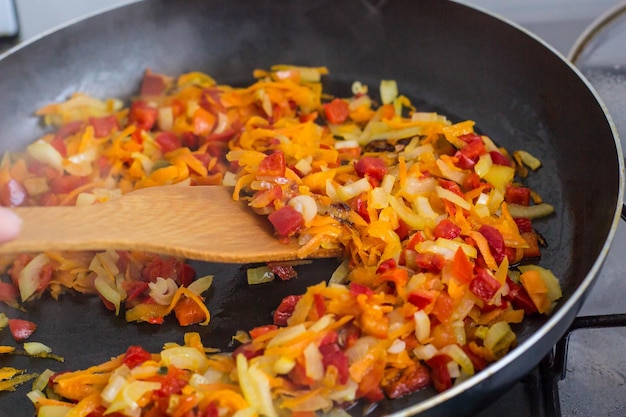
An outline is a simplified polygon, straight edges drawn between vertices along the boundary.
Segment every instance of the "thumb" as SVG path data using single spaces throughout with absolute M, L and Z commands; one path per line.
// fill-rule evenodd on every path
M 4 207 L 0 207 L 0 242 L 4 242 L 10 240 L 14 238 L 19 234 L 21 227 L 22 222 L 21 218 L 17 216 L 14 212 L 9 209 Z

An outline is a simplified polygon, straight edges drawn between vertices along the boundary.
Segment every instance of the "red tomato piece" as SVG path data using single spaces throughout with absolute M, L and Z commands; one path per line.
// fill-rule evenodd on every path
M 94 128 L 94 134 L 96 138 L 102 138 L 110 135 L 112 131 L 118 130 L 118 121 L 114 114 L 109 116 L 95 117 L 89 117 L 89 124 Z
M 140 95 L 151 95 L 151 96 L 163 94 L 166 88 L 166 79 L 164 75 L 158 74 L 153 73 L 148 70 L 144 74 L 140 90 Z
M 32 333 L 36 330 L 37 326 L 34 322 L 29 321 L 20 319 L 9 319 L 8 322 L 11 333 L 13 337 L 16 342 L 22 342 L 32 335 Z
M 14 179 L 10 179 L 0 190 L 0 201 L 3 206 L 11 207 L 15 207 L 23 205 L 26 201 L 28 195 L 27 194 L 26 190 L 21 183 Z
M 302 296 L 300 295 L 291 295 L 284 298 L 283 299 L 274 313 L 273 318 L 274 324 L 281 326 L 286 326 L 289 318 L 293 313 L 298 302 Z
M 128 348 L 123 358 L 123 363 L 132 369 L 142 364 L 146 361 L 151 359 L 152 357 L 150 353 L 141 347 L 133 345 Z
M 427 366 L 431 369 L 431 376 L 433 383 L 434 388 L 439 392 L 442 392 L 452 387 L 452 380 L 449 372 L 447 366 L 448 362 L 452 360 L 449 356 L 441 354 L 442 355 L 437 355 L 426 361 Z
M 514 221 L 516 224 L 520 233 L 529 233 L 533 232 L 532 222 L 531 219 L 527 218 L 514 218 Z
M 475 160 L 470 158 L 458 150 L 454 155 L 454 157 L 458 159 L 455 165 L 460 168 L 466 170 L 473 168 L 476 163 L 476 161 Z
M 0 282 L 0 302 L 8 302 L 15 301 L 19 295 L 19 291 L 14 285 L 4 282 Z
M 242 354 L 249 360 L 255 357 L 259 356 L 263 353 L 263 349 L 254 350 L 251 344 L 247 343 L 240 346 L 235 349 L 232 354 L 232 357 L 235 358 L 240 354 Z
M 50 180 L 50 187 L 52 192 L 56 194 L 66 194 L 77 188 L 87 184 L 89 180 L 88 177 L 72 175 L 63 175 Z
M 389 271 L 397 268 L 397 264 L 395 260 L 391 258 L 380 263 L 376 270 L 376 274 L 382 274 Z
M 55 133 L 55 138 L 63 139 L 78 132 L 82 129 L 83 123 L 82 121 L 72 121 L 74 122 L 69 122 L 59 128 Z
M 67 157 L 67 148 L 65 142 L 63 138 L 57 134 L 52 140 L 50 143 L 59 153 L 62 157 Z
M 445 260 L 442 255 L 430 253 L 415 253 L 415 262 L 416 266 L 423 270 L 431 272 L 440 272 L 444 266 Z
M 285 237 L 293 236 L 295 234 L 301 229 L 304 224 L 304 219 L 301 213 L 291 206 L 285 206 L 271 213 L 268 217 L 269 220 L 272 224 L 278 235 Z
M 382 159 L 375 157 L 363 157 L 356 162 L 355 166 L 355 170 L 359 177 L 364 178 L 366 177 L 377 181 L 381 181 L 387 173 L 388 169 L 385 163 Z
M 511 160 L 509 160 L 506 156 L 501 153 L 497 151 L 491 151 L 489 153 L 491 157 L 493 163 L 497 165 L 507 166 L 511 166 L 512 164 Z
M 537 309 L 534 303 L 523 286 L 513 281 L 508 277 L 506 281 L 508 285 L 509 289 L 509 293 L 503 298 L 510 302 L 515 308 L 524 310 L 525 314 L 531 314 L 537 311 Z
M 158 115 L 158 109 L 149 105 L 145 101 L 138 100 L 133 102 L 130 108 L 129 114 L 129 118 L 130 122 L 134 124 L 139 128 L 147 131 L 151 130 L 156 122 Z
M 501 284 L 485 269 L 477 269 L 477 272 L 472 280 L 469 285 L 469 290 L 475 295 L 482 300 L 486 302 L 490 301 L 499 289 Z
M 276 152 L 266 156 L 259 164 L 257 171 L 257 176 L 278 177 L 282 177 L 285 175 L 286 167 L 285 160 L 283 152 Z
M 504 239 L 500 231 L 494 227 L 489 225 L 482 225 L 479 229 L 479 233 L 483 235 L 488 242 L 490 248 L 493 255 L 495 259 L 498 264 L 502 261 L 505 255 L 505 244 Z
M 181 148 L 182 142 L 180 138 L 176 134 L 172 132 L 161 132 L 156 136 L 155 140 L 164 154 L 175 150 Z
M 505 201 L 510 204 L 518 204 L 526 206 L 530 205 L 531 193 L 529 188 L 521 186 L 516 186 L 508 185 L 505 191 Z
M 474 135 L 471 139 L 467 141 L 467 145 L 461 148 L 459 152 L 468 158 L 474 160 L 486 152 L 484 144 L 480 136 Z M 464 136 L 469 136 L 468 134 Z
M 403 369 L 399 377 L 395 380 L 383 387 L 385 394 L 392 399 L 397 399 L 431 385 L 431 376 L 428 368 L 420 364 L 416 364 Z
M 436 226 L 433 231 L 433 235 L 438 238 L 453 239 L 459 236 L 461 231 L 460 227 L 450 220 L 448 219 L 442 219 Z
M 410 293 L 407 298 L 410 303 L 414 305 L 420 309 L 424 309 L 426 307 L 431 304 L 435 296 L 427 292 L 418 290 Z
M 327 120 L 332 124 L 340 124 L 346 121 L 349 115 L 349 107 L 347 102 L 338 98 L 336 98 L 330 102 L 323 105 L 324 112 Z
M 481 185 L 481 181 L 479 175 L 472 171 L 467 175 L 466 176 L 463 182 L 463 187 L 467 190 L 471 190 L 477 188 Z
M 340 350 L 339 346 L 335 343 L 330 343 L 319 347 L 319 350 L 322 356 L 323 365 L 325 370 L 330 366 L 334 366 L 338 372 L 338 382 L 343 385 L 347 383 L 349 378 L 348 366 L 349 364 L 348 358 L 343 351 Z
M 439 180 L 438 178 L 438 183 L 441 187 L 450 191 L 462 197 L 464 197 L 463 193 L 460 187 L 457 183 L 453 181 L 440 178 Z
M 352 199 L 350 203 L 351 209 L 359 215 L 364 220 L 369 223 L 370 221 L 370 216 L 368 211 L 367 198 L 367 194 L 363 193 L 357 197 Z
M 350 295 L 354 297 L 358 296 L 360 294 L 364 294 L 368 296 L 372 295 L 374 293 L 373 290 L 368 287 L 364 285 L 353 282 L 352 281 L 349 285 Z

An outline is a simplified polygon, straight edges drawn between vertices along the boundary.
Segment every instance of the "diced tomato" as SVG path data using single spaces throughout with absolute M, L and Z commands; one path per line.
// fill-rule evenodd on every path
M 275 325 L 282 326 L 287 326 L 287 321 L 293 313 L 298 302 L 302 296 L 300 295 L 291 295 L 284 298 L 283 299 L 274 313 L 273 317 L 273 321 Z
M 278 235 L 281 236 L 287 237 L 295 235 L 304 225 L 304 219 L 303 215 L 291 206 L 285 206 L 271 213 L 268 217 Z
M 497 151 L 491 151 L 489 153 L 491 157 L 493 164 L 498 165 L 506 166 L 510 166 L 513 164 L 512 163 L 506 156 L 501 153 Z
M 426 361 L 427 366 L 431 369 L 431 376 L 434 388 L 439 392 L 442 392 L 452 387 L 452 381 L 447 365 L 452 359 L 448 355 L 439 354 Z
M 434 299 L 434 295 L 428 292 L 424 291 L 417 290 L 410 293 L 407 298 L 408 302 L 409 302 L 417 307 L 421 310 L 425 308 L 432 303 Z
M 249 360 L 255 357 L 259 356 L 263 354 L 263 350 L 261 349 L 257 349 L 255 350 L 249 342 L 238 347 L 233 351 L 232 356 L 234 358 L 235 358 L 240 354 L 242 354 Z
M 78 132 L 82 129 L 83 125 L 83 121 L 73 121 L 67 123 L 59 128 L 55 133 L 55 138 L 63 139 Z M 54 144 L 52 145 L 57 147 Z M 65 156 L 67 155 L 62 155 Z
M 385 162 L 381 159 L 376 157 L 372 157 L 366 156 L 358 160 L 355 165 L 355 170 L 359 177 L 368 179 L 380 182 L 388 172 L 388 169 Z
M 204 321 L 207 319 L 205 311 L 193 300 L 183 295 L 174 308 L 174 313 L 177 320 L 180 326 L 187 326 L 199 323 Z
M 222 132 L 218 133 L 213 133 L 209 134 L 206 138 L 206 142 L 227 142 L 236 135 L 237 131 L 236 130 L 231 128 L 232 129 L 226 129 Z
M 459 236 L 461 231 L 461 228 L 449 219 L 442 219 L 436 226 L 433 230 L 433 235 L 437 238 L 453 239 Z
M 138 100 L 133 102 L 130 108 L 129 114 L 129 118 L 130 122 L 134 124 L 139 128 L 147 131 L 151 130 L 156 122 L 158 115 L 158 109 L 149 105 L 144 101 Z
M 323 365 L 325 370 L 330 366 L 334 366 L 338 372 L 338 382 L 343 385 L 347 383 L 349 378 L 348 366 L 349 364 L 348 358 L 344 352 L 340 350 L 339 346 L 335 343 L 331 343 L 319 347 L 319 350 L 322 356 Z
M 283 190 L 280 185 L 276 185 L 271 188 L 260 190 L 255 192 L 252 198 L 249 203 L 250 207 L 257 208 L 263 208 L 272 205 L 274 201 L 282 199 L 283 194 Z
M 382 274 L 386 272 L 397 268 L 397 264 L 395 260 L 396 259 L 390 258 L 380 263 L 376 270 L 376 274 Z
M 412 250 L 414 250 L 416 245 L 419 243 L 423 242 L 425 240 L 423 235 L 420 231 L 416 231 L 418 232 L 414 233 L 407 244 L 406 248 Z
M 407 223 L 402 220 L 403 219 L 398 219 L 398 226 L 394 231 L 398 236 L 401 241 L 404 241 L 408 236 L 410 232 L 410 228 Z
M 181 148 L 182 142 L 180 138 L 176 134 L 172 132 L 160 132 L 155 139 L 156 142 L 159 146 L 163 154 L 173 151 L 177 149 Z
M 359 215 L 364 220 L 369 223 L 370 221 L 370 216 L 368 211 L 367 198 L 368 198 L 366 193 L 362 193 L 362 194 L 351 200 L 350 205 L 351 209 Z
M 79 187 L 83 186 L 89 182 L 89 178 L 85 176 L 68 175 L 64 175 L 55 178 L 50 181 L 50 187 L 52 192 L 56 194 L 66 194 L 70 192 Z
M 3 282 L 0 282 L 0 302 L 11 302 L 16 300 L 19 295 L 19 291 L 18 291 L 17 287 L 11 284 Z
M 441 292 L 435 300 L 433 308 L 431 313 L 441 322 L 447 322 L 449 319 L 454 309 L 454 300 L 449 296 L 447 292 Z
M 157 381 L 161 383 L 161 388 L 153 393 L 156 397 L 160 397 L 169 399 L 170 396 L 180 394 L 182 393 L 182 389 L 187 385 L 187 379 L 183 373 L 187 372 L 173 367 L 168 367 L 168 373 Z
M 15 341 L 19 343 L 22 342 L 32 335 L 32 333 L 36 330 L 37 326 L 34 322 L 29 321 L 20 319 L 9 319 L 8 322 L 11 333 Z
M 340 124 L 346 121 L 349 115 L 349 107 L 347 102 L 339 98 L 336 98 L 330 102 L 323 105 L 324 113 L 329 123 L 334 124 Z
M 361 294 L 364 294 L 368 296 L 372 295 L 374 293 L 373 290 L 366 286 L 355 282 L 350 282 L 349 286 L 350 294 L 351 296 L 355 297 Z
M 147 351 L 140 346 L 133 345 L 128 348 L 122 360 L 125 365 L 132 369 L 142 364 L 146 361 L 151 359 L 152 355 Z
M 89 124 L 93 127 L 94 131 L 94 136 L 97 138 L 102 138 L 110 135 L 114 131 L 118 130 L 119 127 L 117 118 L 113 115 L 97 117 L 89 117 Z
M 294 267 L 290 265 L 278 263 L 268 263 L 268 266 L 272 272 L 282 280 L 285 281 L 290 280 L 296 278 L 298 274 Z
M 486 152 L 484 144 L 481 137 L 477 135 L 472 135 L 470 139 L 466 141 L 467 145 L 461 148 L 459 152 L 468 158 L 474 160 Z M 471 135 L 465 135 L 465 137 L 469 137 Z
M 432 272 L 439 272 L 442 270 L 445 263 L 445 259 L 442 255 L 438 254 L 428 253 L 416 253 L 415 258 L 415 266 L 420 268 L 422 270 Z
M 490 301 L 499 289 L 501 285 L 487 270 L 480 268 L 482 269 L 477 269 L 477 271 L 469 286 L 469 290 L 475 295 L 482 300 L 486 302 Z
M 508 277 L 506 281 L 508 285 L 509 289 L 508 294 L 503 298 L 510 302 L 515 308 L 524 310 L 525 314 L 531 314 L 537 311 L 537 309 L 534 303 L 523 286 L 513 281 Z
M 479 229 L 479 233 L 484 236 L 488 243 L 495 260 L 498 264 L 501 263 L 504 258 L 505 254 L 505 244 L 504 239 L 500 231 L 494 227 L 489 225 L 484 224 Z
M 457 151 L 454 155 L 454 157 L 458 160 L 455 164 L 458 168 L 466 170 L 473 168 L 476 163 L 476 161 L 470 158 L 464 154 L 459 151 Z
M 278 177 L 282 177 L 285 175 L 286 167 L 284 153 L 282 152 L 276 152 L 266 156 L 259 164 L 257 171 L 257 176 Z
M 59 153 L 62 157 L 67 157 L 67 148 L 65 142 L 63 138 L 57 134 L 52 140 L 50 143 Z
M 532 223 L 531 219 L 527 218 L 514 218 L 514 221 L 516 224 L 520 233 L 529 233 L 533 231 Z
M 481 181 L 479 175 L 472 171 L 467 175 L 463 181 L 463 187 L 467 190 L 471 190 L 477 188 L 481 185 Z
M 152 73 L 150 70 L 145 71 L 140 90 L 140 95 L 145 96 L 147 95 L 150 96 L 160 95 L 164 93 L 166 88 L 166 80 L 164 75 Z
M 456 182 L 450 180 L 442 179 L 444 178 L 439 178 L 438 180 L 438 184 L 443 188 L 448 190 L 462 197 L 464 197 L 463 193 L 460 187 Z
M 431 385 L 431 376 L 428 368 L 418 363 L 410 366 L 402 370 L 402 371 L 397 379 L 383 386 L 383 390 L 387 396 L 392 399 L 397 399 Z
M 127 294 L 126 299 L 128 301 L 132 301 L 139 298 L 143 298 L 149 287 L 148 282 L 142 281 L 129 280 L 125 280 L 122 285 Z
M 508 185 L 505 191 L 505 201 L 510 204 L 518 204 L 526 206 L 530 204 L 531 193 L 529 188 L 521 186 Z

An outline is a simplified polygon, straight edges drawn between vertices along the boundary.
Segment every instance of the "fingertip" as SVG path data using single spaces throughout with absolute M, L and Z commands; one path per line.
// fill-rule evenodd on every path
M 20 217 L 11 210 L 4 207 L 0 207 L 0 242 L 4 242 L 12 239 L 16 237 L 20 233 L 22 221 Z

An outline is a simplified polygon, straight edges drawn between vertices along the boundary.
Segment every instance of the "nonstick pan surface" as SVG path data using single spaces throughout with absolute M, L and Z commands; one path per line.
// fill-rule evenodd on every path
M 194 70 L 206 72 L 222 83 L 240 85 L 251 82 L 253 70 L 279 63 L 328 67 L 327 90 L 346 95 L 355 79 L 375 87 L 381 79 L 396 79 L 401 90 L 423 111 L 440 111 L 454 121 L 473 119 L 479 130 L 507 149 L 524 149 L 539 157 L 544 166 L 526 182 L 556 208 L 556 214 L 535 224 L 550 246 L 544 250 L 540 265 L 551 269 L 560 278 L 564 296 L 552 316 L 531 318 L 516 328 L 520 344 L 502 360 L 441 395 L 427 389 L 399 400 L 382 402 L 370 415 L 469 415 L 480 410 L 533 368 L 560 338 L 578 312 L 601 267 L 616 229 L 623 192 L 623 166 L 621 150 L 612 122 L 592 88 L 573 66 L 541 41 L 512 24 L 462 4 L 449 1 L 346 1 L 144 0 L 66 26 L 6 53 L 0 61 L 0 150 L 18 150 L 45 132 L 33 112 L 47 103 L 65 100 L 72 92 L 81 91 L 100 98 L 113 97 L 128 99 L 137 91 L 144 69 L 172 75 Z M 2 365 L 26 368 L 33 373 L 48 368 L 58 371 L 84 368 L 124 352 L 133 343 L 158 352 L 165 341 L 181 342 L 185 330 L 171 321 L 159 326 L 128 323 L 106 311 L 98 299 L 65 294 L 58 302 L 45 297 L 17 314 L 40 324 L 35 338 L 53 348 L 53 353 L 65 357 L 65 363 L 16 357 L 2 357 Z M 192 263 L 200 275 L 215 274 L 215 282 L 206 299 L 213 316 L 209 327 L 196 328 L 206 345 L 228 349 L 235 331 L 265 324 L 283 296 L 302 292 L 306 286 L 328 278 L 338 262 L 328 259 L 299 267 L 299 279 L 249 288 L 245 280 L 246 265 Z M 25 395 L 29 386 L 22 386 L 17 393 L 0 393 L 0 416 L 33 415 L 34 409 Z M 7 331 L 0 333 L 0 344 L 13 344 Z M 357 416 L 361 411 L 358 406 L 350 411 Z

